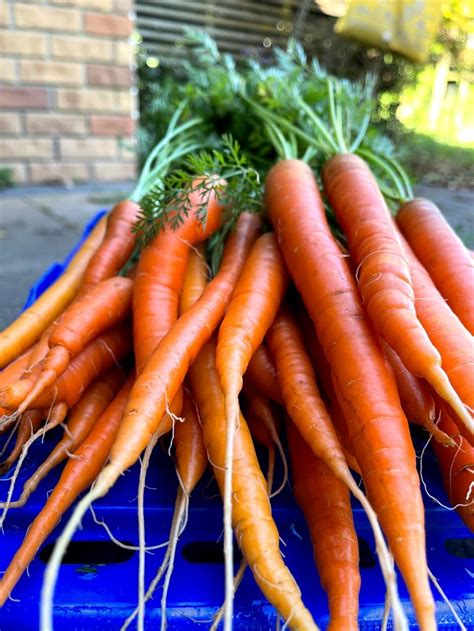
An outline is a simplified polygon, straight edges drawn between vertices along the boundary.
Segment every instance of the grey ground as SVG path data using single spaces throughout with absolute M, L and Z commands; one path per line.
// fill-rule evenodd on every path
M 19 312 L 27 296 L 30 287 L 54 261 L 62 261 L 77 241 L 86 222 L 100 209 L 110 207 L 117 200 L 126 197 L 133 186 L 129 183 L 119 183 L 90 186 L 77 186 L 70 190 L 56 187 L 22 188 L 0 192 L 0 329 L 4 328 Z M 469 247 L 474 250 L 474 191 L 452 191 L 442 188 L 419 186 L 415 193 L 432 199 L 442 209 L 451 224 Z

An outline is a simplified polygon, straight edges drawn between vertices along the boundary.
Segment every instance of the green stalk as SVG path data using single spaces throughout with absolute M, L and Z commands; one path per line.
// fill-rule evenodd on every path
M 359 148 L 357 154 L 381 168 L 390 178 L 394 184 L 398 194 L 398 200 L 402 203 L 407 201 L 406 194 L 401 179 L 387 161 L 378 156 L 369 149 Z
M 327 81 L 329 101 L 329 112 L 332 124 L 337 141 L 337 151 L 340 153 L 347 153 L 348 151 L 346 143 L 344 138 L 342 132 L 340 121 L 337 112 L 336 104 L 334 96 L 334 90 L 332 81 L 329 77 Z

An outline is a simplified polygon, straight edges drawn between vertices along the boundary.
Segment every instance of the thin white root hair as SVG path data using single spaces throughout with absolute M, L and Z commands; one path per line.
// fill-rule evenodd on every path
M 243 579 L 246 570 L 248 566 L 246 560 L 242 559 L 238 570 L 235 576 L 234 581 L 233 590 L 235 595 L 236 592 Z M 224 605 L 222 605 L 216 613 L 209 631 L 217 631 L 219 625 L 222 620 L 224 613 Z
M 182 491 L 179 487 L 176 500 L 173 518 L 170 530 L 169 544 L 173 541 L 173 536 L 177 539 L 182 532 L 187 521 L 187 511 L 188 497 Z M 150 584 L 144 598 L 145 603 L 152 598 L 155 590 L 169 565 L 172 552 L 171 546 L 168 545 L 164 558 L 154 578 Z M 138 606 L 124 622 L 120 631 L 125 631 L 137 616 L 138 612 Z M 185 505 L 183 510 L 183 501 Z M 180 526 L 181 521 L 184 523 Z
M 0 420 L 0 429 L 2 429 L 6 426 L 17 421 L 21 415 L 18 411 L 14 411 L 12 414 L 8 415 L 3 415 Z
M 346 482 L 347 486 L 354 496 L 361 504 L 367 516 L 373 532 L 380 566 L 393 610 L 393 619 L 395 631 L 408 631 L 408 623 L 398 593 L 397 583 L 393 558 L 388 548 L 384 538 L 375 512 L 365 495 L 357 485 L 354 479 L 348 470 L 348 476 Z
M 446 594 L 440 585 L 438 581 L 429 568 L 428 569 L 428 575 L 436 589 L 439 593 L 462 631 L 467 631 L 467 630 Z
M 225 582 L 224 619 L 224 631 L 232 631 L 234 586 L 233 567 L 233 540 L 232 517 L 233 473 L 233 450 L 236 431 L 239 419 L 239 402 L 238 398 L 239 388 L 235 387 L 225 394 L 226 441 L 225 460 L 224 505 L 224 548 Z
M 139 560 L 138 583 L 138 600 L 137 631 L 144 631 L 145 598 L 145 545 L 146 547 L 145 532 L 144 503 L 144 496 L 146 477 L 151 455 L 154 448 L 161 433 L 161 429 L 154 432 L 145 450 L 143 460 L 140 464 L 140 472 L 138 490 L 138 521 L 139 543 Z
M 429 444 L 432 438 L 432 435 L 430 435 L 422 450 L 420 454 L 419 460 L 420 464 L 420 479 L 422 483 L 424 489 L 429 498 L 441 507 L 446 510 L 451 511 L 464 507 L 469 507 L 474 503 L 474 499 L 465 503 L 459 503 L 454 506 L 449 506 L 444 504 L 437 498 L 431 494 L 424 478 L 423 469 L 423 461 L 424 455 Z M 474 487 L 474 481 L 470 485 L 468 493 L 465 499 L 469 499 L 469 498 Z
M 385 594 L 384 604 L 384 608 L 382 620 L 381 625 L 381 631 L 387 631 L 391 607 L 390 593 L 387 590 Z
M 97 518 L 94 508 L 91 505 L 90 509 L 94 522 L 104 528 L 107 534 L 113 543 L 120 547 L 124 549 L 135 551 L 139 551 L 139 546 L 132 545 L 126 544 L 116 538 L 105 521 Z M 166 541 L 165 542 L 151 546 L 146 546 L 145 549 L 146 552 L 150 552 L 165 547 L 170 542 Z
M 18 416 L 15 421 L 11 431 L 1 451 L 0 452 L 0 458 L 4 454 L 13 438 L 18 428 L 19 424 L 21 420 L 21 416 Z
M 172 574 L 174 567 L 174 561 L 179 537 L 186 525 L 188 517 L 189 495 L 180 487 L 177 496 L 177 501 L 170 534 L 170 543 L 167 567 L 166 571 L 161 600 L 161 623 L 160 627 L 161 631 L 165 631 L 167 626 L 166 605 L 167 607 L 167 597 Z
M 41 631 L 53 631 L 53 605 L 54 593 L 60 566 L 68 545 L 72 538 L 89 506 L 97 499 L 104 495 L 104 486 L 99 487 L 95 486 L 79 502 L 60 536 L 57 540 L 51 556 L 46 568 L 41 593 L 40 616 L 40 627 Z

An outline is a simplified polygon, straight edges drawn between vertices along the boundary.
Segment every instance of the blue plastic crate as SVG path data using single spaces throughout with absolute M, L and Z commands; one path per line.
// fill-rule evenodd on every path
M 69 631 L 118 629 L 137 604 L 138 553 L 127 553 L 111 544 L 104 529 L 93 522 L 91 515 L 87 513 L 82 529 L 76 533 L 72 552 L 77 558 L 61 567 L 55 598 L 55 629 Z M 180 539 L 168 601 L 169 629 L 207 628 L 224 595 L 224 573 L 221 542 L 222 526 L 222 504 L 209 471 L 191 497 L 188 525 Z M 425 494 L 428 563 L 469 630 L 474 630 L 474 539 L 455 512 L 443 510 Z M 327 602 L 314 564 L 311 543 L 303 517 L 288 488 L 272 501 L 273 513 L 281 535 L 286 562 L 301 587 L 304 601 L 323 629 L 328 620 Z M 145 508 L 147 540 L 148 545 L 166 541 L 174 503 L 177 480 L 171 460 L 163 448 L 156 447 L 148 472 Z M 375 555 L 373 538 L 365 516 L 359 505 L 354 501 L 354 517 L 361 544 L 361 563 L 360 626 L 362 630 L 379 630 L 383 612 L 384 586 Z M 18 602 L 8 601 L 0 612 L 0 630 L 27 631 L 38 628 L 39 610 L 38 603 L 47 554 L 61 529 L 61 524 L 45 544 L 14 591 L 14 597 Z M 136 499 L 138 480 L 137 464 L 115 486 L 106 497 L 95 503 L 97 517 L 104 519 L 118 539 L 131 543 L 137 543 Z M 5 568 L 21 542 L 28 526 L 42 507 L 48 492 L 60 476 L 60 468 L 48 476 L 38 488 L 27 505 L 19 511 L 12 508 L 7 518 L 0 553 L 0 567 Z M 247 571 L 235 598 L 235 630 L 266 630 L 275 627 L 276 615 Z M 43 445 L 35 445 L 25 464 L 16 486 L 15 498 L 24 482 L 44 458 L 61 435 L 62 430 L 58 428 L 47 435 Z M 428 448 L 423 461 L 423 472 L 431 494 L 447 504 L 434 456 Z M 27 305 L 31 303 L 63 270 L 66 262 L 52 265 L 31 290 Z M 160 587 L 147 606 L 145 629 L 157 629 L 160 617 Z M 436 592 L 438 627 L 445 631 L 459 628 Z M 147 555 L 146 582 L 150 581 L 163 556 L 163 550 Z M 400 592 L 413 629 L 417 628 L 405 588 L 400 583 Z M 81 243 L 101 213 L 87 227 Z M 261 451 L 262 465 L 266 466 L 265 453 Z M 64 526 L 71 511 L 61 520 Z M 418 439 L 422 445 L 424 437 L 419 433 Z

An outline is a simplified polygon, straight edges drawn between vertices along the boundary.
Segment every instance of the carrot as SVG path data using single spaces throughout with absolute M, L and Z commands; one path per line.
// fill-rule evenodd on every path
M 325 356 L 316 334 L 314 326 L 304 306 L 299 304 L 298 299 L 296 312 L 298 316 L 298 323 L 302 332 L 306 348 L 312 363 L 318 382 L 321 386 L 325 401 L 347 463 L 352 470 L 361 475 L 360 468 L 354 455 L 354 449 L 349 439 L 347 425 L 334 389 L 331 368 Z
M 127 356 L 131 349 L 131 342 L 129 328 L 129 323 L 120 323 L 88 344 L 82 352 L 73 359 L 68 368 L 59 378 L 55 384 L 46 388 L 32 403 L 33 407 L 46 408 L 56 401 L 64 401 L 70 409 L 80 398 L 82 393 L 92 380 L 107 371 Z M 0 391 L 0 404 L 10 409 L 16 409 L 23 399 L 30 386 L 26 378 Z
M 267 175 L 265 200 L 291 275 L 315 326 L 319 341 L 330 364 L 337 395 L 347 424 L 349 438 L 362 473 L 367 491 L 410 592 L 420 627 L 424 631 L 435 629 L 434 605 L 427 574 L 423 507 L 413 449 L 406 419 L 401 408 L 394 378 L 386 368 L 380 347 L 366 318 L 351 272 L 331 234 L 324 212 L 324 208 L 313 173 L 305 163 L 293 160 L 278 162 Z
M 232 541 L 232 485 L 233 439 L 239 419 L 239 404 L 238 397 L 243 385 L 243 376 L 254 352 L 261 344 L 282 300 L 288 284 L 288 275 L 273 232 L 261 235 L 252 248 L 236 287 L 231 301 L 219 330 L 216 360 L 216 364 L 225 398 L 227 433 L 225 475 L 226 481 L 224 499 L 224 540 L 225 562 L 225 602 L 224 629 L 230 629 L 233 613 L 233 564 Z
M 125 319 L 130 310 L 133 284 L 131 280 L 126 278 L 114 277 L 100 282 L 76 300 L 64 313 L 60 321 L 51 330 L 48 340 L 49 351 L 38 368 L 39 373 L 36 381 L 18 408 L 18 412 L 22 413 L 48 386 L 52 385 L 67 368 L 71 361 L 75 357 L 98 335 L 112 326 Z
M 359 554 L 358 541 L 354 525 L 348 488 L 334 474 L 324 461 L 316 457 L 290 420 L 287 424 L 287 432 L 293 478 L 293 487 L 296 500 L 303 512 L 310 532 L 315 559 L 322 585 L 328 596 L 330 619 L 327 631 L 358 631 L 358 602 L 361 580 L 359 569 Z
M 201 202 L 201 194 L 199 190 L 192 194 L 194 207 L 175 231 L 169 225 L 157 235 L 150 245 L 142 250 L 135 279 L 133 298 L 134 328 L 133 334 L 137 369 L 137 374 L 141 374 L 146 363 L 158 344 L 177 319 L 179 298 L 183 282 L 190 249 L 194 244 L 203 241 L 219 227 L 221 221 L 222 207 L 217 201 L 215 193 L 211 192 L 207 205 L 206 224 L 202 223 L 196 214 Z
M 400 357 L 406 368 L 416 376 L 426 379 L 439 395 L 448 402 L 469 432 L 474 432 L 474 421 L 457 394 L 441 365 L 441 356 L 416 316 L 414 295 L 408 262 L 388 210 L 375 179 L 366 163 L 356 155 L 340 154 L 328 161 L 323 170 L 324 187 L 339 224 L 347 237 L 350 254 L 357 266 L 357 279 L 367 313 L 379 334 Z
M 251 246 L 260 228 L 260 220 L 255 216 L 244 212 L 238 219 L 235 233 L 231 234 L 226 244 L 220 271 L 209 284 L 198 302 L 183 314 L 155 350 L 142 373 L 137 379 L 126 407 L 120 429 L 111 451 L 109 463 L 100 474 L 92 490 L 78 504 L 54 550 L 45 579 L 42 600 L 42 619 L 45 627 L 51 627 L 51 603 L 58 567 L 66 546 L 84 512 L 96 498 L 105 495 L 121 474 L 136 461 L 154 434 L 162 435 L 169 431 L 171 422 L 162 418 L 169 401 L 178 392 L 190 365 L 220 322 Z
M 452 312 L 439 292 L 434 285 L 429 275 L 416 258 L 406 242 L 400 234 L 409 265 L 415 293 L 417 316 L 425 329 L 431 340 L 441 354 L 444 369 L 463 402 L 469 410 L 474 410 L 474 390 L 471 386 L 474 382 L 474 364 L 472 360 L 474 353 L 474 342 L 473 338 L 456 315 Z M 474 444 L 472 433 L 467 431 L 454 415 L 454 421 L 459 429 L 470 442 Z
M 6 366 L 0 373 L 0 389 L 14 382 L 21 377 L 28 365 L 32 353 L 34 349 L 32 348 Z M 0 407 L 0 434 L 2 434 L 16 421 L 16 417 L 9 416 L 9 410 Z M 1 417 L 6 417 L 5 419 Z
M 246 370 L 246 374 L 257 389 L 269 398 L 277 403 L 281 403 L 281 394 L 279 390 L 277 377 L 273 359 L 264 343 L 257 348 L 250 361 Z
M 386 343 L 382 343 L 382 347 L 394 373 L 402 407 L 408 420 L 413 423 L 423 427 L 433 435 L 436 441 L 442 444 L 453 446 L 454 444 L 451 438 L 445 433 L 441 431 L 435 422 L 436 418 L 436 408 L 434 400 L 428 385 L 425 381 L 412 375 L 405 367 L 398 356 Z
M 21 418 L 19 424 L 15 446 L 6 459 L 0 463 L 0 475 L 4 475 L 14 463 L 20 455 L 24 445 L 28 440 L 40 427 L 44 417 L 42 410 L 28 410 Z
M 398 211 L 396 219 L 398 226 L 405 237 L 417 258 L 427 271 L 441 294 L 447 301 L 449 306 L 472 335 L 474 335 L 474 263 L 467 249 L 446 220 L 436 205 L 430 201 L 422 198 L 418 198 L 405 203 Z
M 177 496 L 171 525 L 170 540 L 163 560 L 145 595 L 145 531 L 143 510 L 143 495 L 145 487 L 145 474 L 151 453 L 160 435 L 158 430 L 152 437 L 145 450 L 141 468 L 138 498 L 139 510 L 139 539 L 140 543 L 139 564 L 138 599 L 138 607 L 127 619 L 122 628 L 127 628 L 132 621 L 138 616 L 137 627 L 142 628 L 144 623 L 145 609 L 146 602 L 152 595 L 167 567 L 166 578 L 166 585 L 170 583 L 173 561 L 178 538 L 182 529 L 183 513 L 187 505 L 188 498 L 179 488 Z M 179 304 L 181 314 L 196 302 L 201 295 L 207 283 L 207 272 L 202 245 L 198 245 L 196 249 L 191 249 L 185 272 Z M 173 423 L 173 436 L 180 432 L 181 423 L 186 422 L 186 417 L 182 418 L 176 417 L 177 423 Z M 166 588 L 162 596 L 162 624 L 166 624 Z M 166 313 L 170 311 L 170 324 L 174 319 L 173 310 L 165 308 L 171 304 L 168 300 L 168 305 L 164 305 Z M 176 395 L 171 407 L 176 406 Z M 162 324 L 166 325 L 166 318 L 162 320 Z M 181 388 L 179 392 L 181 398 L 183 393 Z M 165 417 L 160 424 L 167 422 Z M 180 415 L 181 408 L 175 412 Z M 158 337 L 155 342 L 159 341 Z
M 103 238 L 105 230 L 105 219 L 101 219 L 86 240 L 58 280 L 49 287 L 37 300 L 32 306 L 27 309 L 8 327 L 0 333 L 0 367 L 4 366 L 27 349 L 37 340 L 47 328 L 62 312 L 78 293 L 87 265 Z
M 89 386 L 80 399 L 70 411 L 64 437 L 56 445 L 49 455 L 25 483 L 20 498 L 16 501 L 10 503 L 10 508 L 14 508 L 24 506 L 33 492 L 50 471 L 73 453 L 84 441 L 92 430 L 95 424 L 110 403 L 123 381 L 123 374 L 121 368 L 115 367 L 103 377 L 97 379 Z
M 56 486 L 50 495 L 44 507 L 32 523 L 21 546 L 17 551 L 0 581 L 0 607 L 4 604 L 10 594 L 25 570 L 36 554 L 41 545 L 52 531 L 61 517 L 82 491 L 91 484 L 100 471 L 109 454 L 110 447 L 118 430 L 123 410 L 133 383 L 133 376 L 130 375 L 124 385 L 102 415 L 87 438 L 75 453 L 75 457 L 68 461 Z
M 278 429 L 273 408 L 270 400 L 259 392 L 250 384 L 244 378 L 243 394 L 244 392 L 245 410 L 247 423 L 252 436 L 255 440 L 268 449 L 268 460 L 267 487 L 272 489 L 273 483 L 275 460 L 275 445 L 281 457 L 283 468 L 283 479 L 279 487 L 272 493 L 270 493 L 270 498 L 280 493 L 285 486 L 288 480 L 288 467 L 285 452 L 278 433 Z
M 232 521 L 239 547 L 252 572 L 257 583 L 265 596 L 284 618 L 291 629 L 305 631 L 317 628 L 309 612 L 302 603 L 299 588 L 283 561 L 279 547 L 279 534 L 272 517 L 264 478 L 261 472 L 245 419 L 241 415 L 235 432 L 233 456 L 233 492 Z M 225 455 L 228 442 L 224 397 L 216 367 L 216 341 L 211 339 L 203 348 L 189 370 L 193 394 L 199 410 L 203 431 L 204 440 L 221 494 L 224 498 L 226 484 L 225 477 Z
M 461 436 L 457 435 L 457 427 L 446 412 L 441 411 L 439 426 L 442 431 L 451 436 L 456 437 L 456 447 L 445 447 L 433 440 L 432 445 L 439 463 L 446 492 L 452 505 L 457 511 L 470 531 L 474 533 L 474 448 Z
M 129 259 L 134 249 L 136 237 L 131 230 L 138 217 L 140 209 L 138 204 L 130 200 L 125 200 L 116 204 L 107 216 L 104 238 L 100 246 L 91 258 L 84 275 L 81 288 L 81 294 L 85 292 L 91 287 L 106 279 L 116 275 Z
M 398 597 L 392 559 L 384 541 L 377 517 L 364 494 L 360 489 L 351 474 L 330 416 L 318 390 L 314 370 L 305 349 L 303 338 L 295 321 L 287 309 L 282 308 L 276 317 L 267 335 L 267 340 L 276 364 L 283 400 L 286 410 L 300 433 L 315 455 L 323 461 L 337 478 L 349 489 L 362 505 L 367 515 L 375 537 L 381 568 L 391 600 L 394 604 L 396 618 L 404 616 L 399 613 L 401 606 Z

